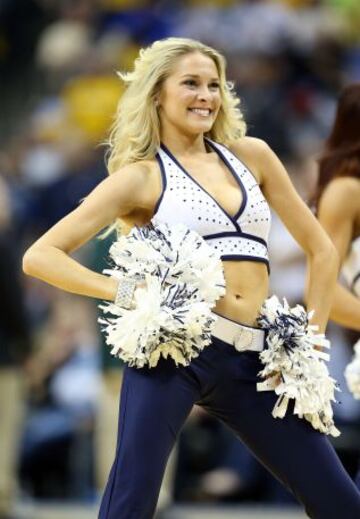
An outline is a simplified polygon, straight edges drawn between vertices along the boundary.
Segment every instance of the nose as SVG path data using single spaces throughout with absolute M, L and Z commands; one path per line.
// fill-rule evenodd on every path
M 210 99 L 211 95 L 211 93 L 207 85 L 203 85 L 205 86 L 200 87 L 198 91 L 198 97 L 199 101 L 207 101 Z

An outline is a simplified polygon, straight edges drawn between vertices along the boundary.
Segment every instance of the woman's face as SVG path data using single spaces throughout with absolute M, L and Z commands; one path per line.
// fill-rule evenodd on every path
M 162 133 L 170 131 L 177 131 L 189 135 L 203 134 L 211 130 L 221 105 L 220 81 L 217 67 L 211 58 L 199 52 L 194 52 L 185 55 L 178 59 L 171 73 L 164 82 L 158 95 L 158 106 Z

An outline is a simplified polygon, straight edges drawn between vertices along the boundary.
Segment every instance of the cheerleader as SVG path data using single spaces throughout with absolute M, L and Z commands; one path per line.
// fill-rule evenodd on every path
M 323 229 L 295 191 L 280 161 L 263 141 L 245 136 L 246 128 L 235 93 L 225 77 L 225 60 L 219 52 L 194 40 L 170 38 L 155 43 L 141 52 L 132 72 L 121 76 L 127 88 L 120 101 L 111 137 L 108 161 L 109 177 L 97 186 L 77 209 L 60 221 L 29 248 L 24 257 L 24 271 L 64 290 L 114 302 L 121 308 L 133 309 L 139 289 L 137 279 L 124 275 L 121 280 L 91 271 L 70 257 L 72 253 L 102 229 L 119 219 L 129 226 L 143 226 L 153 219 L 170 227 L 182 224 L 199 234 L 222 260 L 227 291 L 214 308 L 217 318 L 209 345 L 186 366 L 176 366 L 172 359 L 161 358 L 155 367 L 126 367 L 122 389 L 116 455 L 100 508 L 99 519 L 149 519 L 153 516 L 166 463 L 177 436 L 194 404 L 198 404 L 231 428 L 267 469 L 293 493 L 312 519 L 354 519 L 360 517 L 360 494 L 342 466 L 324 432 L 336 434 L 328 414 L 318 413 L 317 422 L 301 419 L 298 407 L 279 420 L 271 414 L 279 396 L 273 391 L 257 391 L 258 372 L 264 368 L 261 358 L 267 339 L 258 319 L 267 296 L 270 270 L 267 246 L 271 206 L 307 254 L 309 278 L 307 302 L 313 313 L 311 325 L 317 325 L 320 333 L 325 331 L 337 278 L 338 261 L 335 249 Z
M 315 200 L 319 221 L 327 232 L 335 246 L 339 254 L 341 265 L 341 271 L 345 284 L 336 286 L 330 317 L 339 324 L 358 332 L 360 331 L 360 83 L 354 83 L 345 87 L 339 97 L 334 123 L 329 136 L 326 142 L 324 151 L 319 161 L 319 177 Z M 360 342 L 356 343 L 353 361 L 346 367 L 345 376 L 350 390 L 356 399 L 360 399 Z

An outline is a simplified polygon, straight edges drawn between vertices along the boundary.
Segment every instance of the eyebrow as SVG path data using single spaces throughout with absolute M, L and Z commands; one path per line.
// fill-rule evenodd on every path
M 188 73 L 183 75 L 182 74 L 181 78 L 188 77 L 196 78 L 200 78 L 201 77 L 197 74 L 190 74 Z M 221 79 L 218 77 L 213 77 L 215 78 L 211 78 L 210 81 L 218 81 Z

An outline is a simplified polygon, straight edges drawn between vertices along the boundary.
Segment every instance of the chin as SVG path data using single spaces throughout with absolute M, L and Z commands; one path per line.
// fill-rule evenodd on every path
M 199 133 L 205 133 L 210 132 L 213 126 L 213 122 L 210 123 L 205 121 L 201 124 L 191 125 L 191 129 L 189 126 L 188 130 L 192 133 L 198 134 Z

